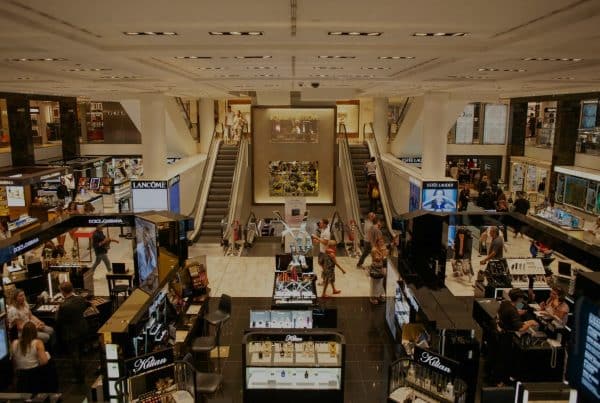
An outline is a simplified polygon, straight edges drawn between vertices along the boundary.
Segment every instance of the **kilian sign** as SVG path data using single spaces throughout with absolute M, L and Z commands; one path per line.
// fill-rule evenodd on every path
M 419 364 L 427 366 L 436 371 L 451 376 L 457 376 L 456 372 L 458 368 L 459 363 L 458 362 L 428 350 L 415 346 L 414 351 L 414 361 L 418 362 Z
M 144 355 L 126 361 L 126 369 L 129 376 L 139 375 L 166 365 L 173 363 L 174 357 L 173 349 L 167 349 Z

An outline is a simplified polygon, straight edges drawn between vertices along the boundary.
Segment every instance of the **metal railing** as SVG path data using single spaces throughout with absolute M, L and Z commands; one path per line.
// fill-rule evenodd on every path
M 243 173 L 248 173 L 248 139 L 242 138 L 239 144 L 238 156 L 234 172 L 231 189 L 231 196 L 229 202 L 227 218 L 226 219 L 228 224 L 223 235 L 223 239 L 227 239 L 230 237 L 232 230 L 232 225 L 234 222 L 238 212 L 240 195 L 243 182 L 245 182 L 242 177 Z
M 193 212 L 195 228 L 189 238 L 192 241 L 196 241 L 199 235 L 201 228 L 208 197 L 210 191 L 210 187 L 218 153 L 219 147 L 222 141 L 221 137 L 223 128 L 223 124 L 219 123 L 215 127 L 204 166 L 202 172 L 202 178 Z M 221 132 L 217 131 L 220 124 Z
M 352 165 L 352 159 L 349 148 L 349 143 L 345 126 L 346 125 L 340 124 L 340 131 L 343 135 L 339 140 L 338 146 L 339 148 L 339 167 L 341 171 L 341 175 L 346 197 L 346 206 L 348 217 L 348 222 L 354 221 L 357 227 L 358 237 L 364 238 L 363 228 L 360 224 L 361 217 L 360 214 L 360 205 Z
M 392 229 L 392 218 L 398 215 L 394 208 L 391 198 L 391 193 L 386 176 L 384 167 L 377 142 L 372 123 L 368 123 L 371 129 L 372 136 L 366 139 L 370 154 L 374 157 L 377 165 L 376 174 L 379 186 L 380 199 L 386 220 L 386 225 L 389 232 L 393 237 L 397 232 Z
M 185 101 L 180 97 L 175 97 L 175 100 L 180 109 L 185 121 L 189 131 L 192 136 L 196 141 L 200 141 L 199 124 L 192 122 L 190 114 L 191 112 L 189 106 L 187 106 Z M 197 106 L 195 110 L 198 110 Z M 196 102 L 198 101 L 193 101 Z

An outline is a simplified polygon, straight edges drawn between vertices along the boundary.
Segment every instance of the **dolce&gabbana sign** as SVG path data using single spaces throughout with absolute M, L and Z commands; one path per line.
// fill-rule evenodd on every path
M 173 349 L 167 349 L 148 354 L 125 361 L 127 373 L 131 376 L 138 375 L 172 363 L 174 362 L 174 356 Z
M 438 372 L 451 376 L 457 376 L 456 372 L 458 368 L 459 363 L 458 362 L 428 350 L 415 346 L 414 351 L 414 361 L 420 364 L 428 367 Z
M 167 181 L 132 181 L 132 189 L 167 189 Z

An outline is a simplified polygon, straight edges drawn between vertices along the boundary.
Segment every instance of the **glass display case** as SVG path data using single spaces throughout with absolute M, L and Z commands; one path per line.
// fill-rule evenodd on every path
M 340 333 L 309 330 L 297 330 L 292 334 L 276 330 L 247 333 L 243 340 L 244 402 L 284 401 L 289 402 L 312 401 L 343 402 L 345 347 L 345 339 Z M 301 395 L 296 392 L 302 390 Z
M 276 261 L 276 266 L 273 290 L 273 297 L 275 305 L 312 305 L 316 297 L 316 277 L 312 269 L 312 260 L 310 265 L 297 265 L 293 264 L 293 259 L 288 255 L 280 255 Z M 285 264 L 283 257 L 288 256 L 291 261 L 291 264 Z
M 312 310 L 250 310 L 250 328 L 256 329 L 261 328 L 278 328 L 282 329 L 287 328 L 294 328 L 298 329 L 305 328 L 313 328 L 313 316 Z

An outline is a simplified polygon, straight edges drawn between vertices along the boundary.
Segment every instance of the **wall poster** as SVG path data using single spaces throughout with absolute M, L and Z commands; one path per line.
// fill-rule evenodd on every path
M 507 109 L 507 105 L 501 104 L 486 104 L 485 107 L 483 144 L 505 144 L 506 138 Z
M 526 178 L 525 187 L 525 191 L 529 192 L 533 192 L 537 191 L 537 167 L 533 165 L 527 165 Z
M 468 104 L 462 113 L 458 118 L 456 122 L 456 144 L 471 144 L 473 141 L 474 115 L 475 108 L 475 104 Z
M 319 143 L 319 120 L 316 114 L 312 114 L 310 109 L 271 108 L 268 112 L 271 125 L 271 143 Z
M 269 192 L 270 196 L 318 196 L 319 192 L 318 179 L 318 161 L 269 161 Z
M 512 163 L 511 191 L 523 191 L 524 177 L 525 174 L 524 169 L 524 165 L 519 163 Z

